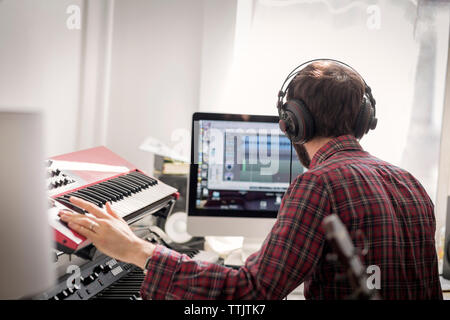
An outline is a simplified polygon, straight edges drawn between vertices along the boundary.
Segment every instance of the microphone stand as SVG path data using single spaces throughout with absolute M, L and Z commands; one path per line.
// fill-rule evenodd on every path
M 332 214 L 323 220 L 322 225 L 325 231 L 326 238 L 332 247 L 337 256 L 337 260 L 343 265 L 346 270 L 346 274 L 353 289 L 353 293 L 347 298 L 350 300 L 380 300 L 381 298 L 376 290 L 368 288 L 367 283 L 367 276 L 365 270 L 366 270 L 353 244 L 350 236 L 345 226 L 336 214 Z

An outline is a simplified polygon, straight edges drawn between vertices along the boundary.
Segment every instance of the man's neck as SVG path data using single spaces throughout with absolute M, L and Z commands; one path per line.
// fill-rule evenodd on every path
M 307 152 L 310 158 L 311 159 L 312 159 L 318 150 L 332 139 L 333 138 L 327 137 L 316 137 L 311 140 L 305 143 L 304 145 Z

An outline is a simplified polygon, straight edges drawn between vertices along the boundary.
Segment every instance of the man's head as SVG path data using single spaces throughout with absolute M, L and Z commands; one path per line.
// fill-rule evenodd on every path
M 357 73 L 343 65 L 332 61 L 318 61 L 310 64 L 300 71 L 292 81 L 287 92 L 287 99 L 297 99 L 303 101 L 314 119 L 315 125 L 315 136 L 324 137 L 335 137 L 347 134 L 353 134 L 357 115 L 358 115 L 365 90 L 365 83 Z
M 354 133 L 356 119 L 360 110 L 363 97 L 365 90 L 365 84 L 361 77 L 353 70 L 341 64 L 331 61 L 317 61 L 308 65 L 299 72 L 291 82 L 287 91 L 287 100 L 296 99 L 303 101 L 314 120 L 314 137 L 309 141 L 312 141 L 317 138 L 330 138 L 342 135 Z M 301 161 L 305 168 L 309 166 L 310 158 L 303 145 L 293 144 Z

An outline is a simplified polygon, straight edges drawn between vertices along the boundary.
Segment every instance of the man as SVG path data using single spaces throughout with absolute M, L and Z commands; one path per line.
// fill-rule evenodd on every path
M 106 212 L 80 199 L 72 198 L 73 203 L 93 213 L 93 218 L 77 214 L 62 213 L 61 217 L 71 228 L 92 240 L 98 249 L 110 256 L 139 266 L 148 272 L 140 290 L 143 298 L 162 299 L 282 299 L 303 282 L 305 283 L 305 297 L 311 299 L 344 299 L 352 293 L 349 281 L 342 276 L 344 271 L 338 263 L 326 259 L 331 250 L 325 239 L 321 223 L 326 216 L 336 212 L 346 226 L 356 247 L 368 249 L 362 260 L 366 266 L 377 266 L 380 271 L 380 296 L 385 299 L 442 299 L 434 240 L 435 224 L 433 204 L 420 183 L 408 172 L 374 157 L 362 149 L 354 135 L 354 127 L 366 86 L 359 75 L 343 65 L 329 61 L 317 61 L 308 65 L 297 74 L 288 89 L 287 98 L 303 100 L 314 120 L 315 128 L 314 137 L 303 143 L 294 145 L 300 160 L 309 170 L 296 178 L 285 193 L 275 225 L 259 250 L 248 258 L 244 266 L 237 270 L 214 264 L 193 261 L 187 257 L 159 245 L 153 245 L 135 236 L 126 223 L 107 206 Z

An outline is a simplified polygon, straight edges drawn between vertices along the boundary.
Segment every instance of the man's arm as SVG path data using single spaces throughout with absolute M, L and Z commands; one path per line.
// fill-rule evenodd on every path
M 89 223 L 82 220 L 83 216 L 72 215 L 61 217 L 65 221 L 71 221 L 74 230 L 90 238 L 99 250 L 119 260 L 132 263 L 142 268 L 150 256 L 146 277 L 142 286 L 141 293 L 144 298 L 159 299 L 281 299 L 298 286 L 315 267 L 321 256 L 324 240 L 321 222 L 329 210 L 328 197 L 317 176 L 306 173 L 295 180 L 283 199 L 277 221 L 258 252 L 250 256 L 243 267 L 238 270 L 210 263 L 195 261 L 186 256 L 159 245 L 155 246 L 140 239 L 131 231 L 125 221 L 118 218 L 107 206 L 107 217 L 102 216 L 103 211 L 90 205 L 86 208 L 83 200 L 73 199 L 76 203 L 94 214 L 100 227 L 89 230 Z

